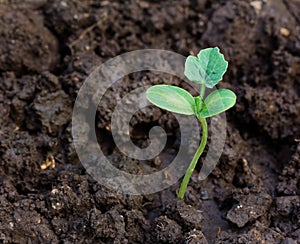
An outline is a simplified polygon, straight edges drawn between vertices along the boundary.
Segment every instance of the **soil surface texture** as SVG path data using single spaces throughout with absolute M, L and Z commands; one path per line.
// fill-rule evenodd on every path
M 26 1 L 0 0 L 0 239 L 0 243 L 287 243 L 300 243 L 300 2 L 296 0 L 202 0 L 147 1 L 46 0 Z M 142 196 L 124 195 L 101 185 L 88 174 L 78 158 L 73 143 L 71 118 L 73 106 L 80 87 L 91 72 L 102 63 L 116 56 L 129 51 L 148 48 L 169 50 L 186 56 L 197 53 L 202 48 L 218 46 L 229 62 L 229 69 L 219 87 L 228 88 L 237 93 L 237 105 L 227 112 L 227 136 L 222 155 L 216 167 L 206 180 L 199 180 L 200 163 L 193 175 L 183 200 L 177 199 L 176 195 L 180 182 L 158 193 Z M 142 148 L 149 144 L 148 131 L 155 125 L 163 126 L 168 136 L 168 144 L 162 154 L 152 160 L 140 161 L 123 155 L 117 148 L 112 136 L 110 124 L 112 114 L 119 98 L 137 87 L 162 83 L 184 86 L 184 82 L 170 75 L 148 71 L 136 73 L 126 76 L 107 91 L 97 110 L 95 126 L 100 146 L 115 167 L 131 173 L 151 173 L 165 168 L 175 155 L 180 139 L 180 129 L 174 115 L 152 106 L 135 113 L 130 122 L 132 141 Z M 90 130 L 89 125 L 82 125 L 82 130 Z

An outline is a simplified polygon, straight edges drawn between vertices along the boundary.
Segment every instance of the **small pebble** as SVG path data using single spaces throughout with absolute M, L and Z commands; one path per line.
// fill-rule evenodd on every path
M 209 199 L 208 194 L 206 190 L 201 190 L 200 198 L 203 200 L 208 200 Z
M 68 6 L 66 2 L 63 1 L 60 3 L 62 7 L 66 8 Z
M 290 31 L 286 28 L 282 27 L 281 29 L 280 27 L 280 34 L 285 37 L 289 36 L 290 35 Z
M 160 166 L 162 164 L 162 160 L 158 157 L 155 157 L 154 162 L 155 167 L 156 166 Z
M 247 195 L 250 193 L 250 189 L 247 187 L 243 189 L 244 194 Z
M 249 4 L 258 12 L 260 12 L 262 8 L 262 2 L 260 1 L 253 1 Z

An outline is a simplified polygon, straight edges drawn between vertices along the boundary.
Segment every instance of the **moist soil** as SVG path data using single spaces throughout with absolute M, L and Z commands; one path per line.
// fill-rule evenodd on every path
M 2 0 L 0 4 L 0 231 L 0 243 L 300 243 L 300 22 L 300 4 L 298 0 L 278 0 L 246 1 L 240 0 L 126 1 L 60 0 L 18 1 Z M 198 180 L 200 166 L 196 168 L 184 199 L 179 201 L 175 196 L 180 182 L 158 193 L 142 196 L 125 195 L 98 184 L 86 171 L 80 162 L 75 151 L 71 131 L 71 115 L 77 93 L 87 76 L 99 65 L 109 59 L 126 52 L 139 49 L 152 48 L 170 50 L 185 56 L 211 46 L 219 46 L 229 63 L 229 69 L 219 87 L 231 88 L 237 95 L 237 105 L 227 112 L 227 136 L 222 155 L 214 171 L 203 181 Z M 115 166 L 128 172 L 141 173 L 158 171 L 167 166 L 174 155 L 180 138 L 178 124 L 172 114 L 152 106 L 136 113 L 130 122 L 132 140 L 140 147 L 148 146 L 148 131 L 155 125 L 161 125 L 168 134 L 168 145 L 162 156 L 145 162 L 127 157 L 120 153 L 113 140 L 110 129 L 110 119 L 118 98 L 136 87 L 161 83 L 184 86 L 184 82 L 169 75 L 151 72 L 139 72 L 125 77 L 108 90 L 97 111 L 95 127 L 99 137 L 99 144 Z

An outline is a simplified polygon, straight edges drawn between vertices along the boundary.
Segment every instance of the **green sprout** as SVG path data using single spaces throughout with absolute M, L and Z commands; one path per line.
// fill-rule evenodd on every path
M 189 115 L 195 115 L 201 124 L 202 132 L 201 142 L 188 168 L 184 177 L 177 196 L 181 199 L 185 196 L 184 195 L 191 176 L 199 159 L 205 148 L 207 142 L 208 134 L 207 123 L 206 119 L 223 112 L 234 106 L 236 102 L 236 96 L 234 92 L 228 89 L 217 89 L 204 98 L 205 90 L 207 88 L 212 88 L 217 85 L 222 78 L 228 67 L 228 62 L 224 59 L 224 55 L 220 53 L 220 51 L 218 47 L 202 49 L 195 58 L 195 56 L 190 56 L 186 59 L 184 75 L 191 81 L 200 84 L 201 84 L 200 96 L 193 97 L 188 91 L 178 87 L 169 85 L 156 85 L 149 88 L 146 93 L 147 99 L 153 104 L 163 109 L 180 114 Z

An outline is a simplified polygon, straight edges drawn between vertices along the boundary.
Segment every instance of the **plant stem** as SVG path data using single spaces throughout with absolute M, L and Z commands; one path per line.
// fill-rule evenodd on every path
M 202 136 L 200 144 L 189 166 L 184 177 L 179 190 L 178 194 L 178 198 L 182 199 L 183 198 L 186 191 L 186 189 L 192 174 L 199 159 L 205 148 L 207 142 L 208 132 L 206 119 L 199 116 L 197 116 L 197 117 L 201 124 L 202 130 Z
M 200 96 L 203 100 L 204 98 L 205 88 L 205 84 L 203 83 L 201 86 Z
M 204 82 L 201 86 L 200 95 L 200 99 L 201 99 L 199 107 L 199 109 L 201 109 L 203 104 L 204 98 L 205 89 L 205 85 Z

